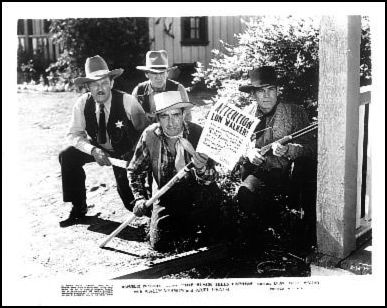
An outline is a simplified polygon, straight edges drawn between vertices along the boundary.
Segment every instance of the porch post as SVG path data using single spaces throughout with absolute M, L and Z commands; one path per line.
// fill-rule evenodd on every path
M 360 58 L 360 44 L 361 22 L 360 16 L 324 16 L 321 20 L 319 54 L 319 90 L 318 101 L 319 105 L 318 116 L 319 129 L 318 136 L 318 172 L 316 210 L 317 222 L 317 245 L 320 253 L 338 258 L 344 258 L 354 250 L 356 246 L 355 230 L 356 226 L 357 174 L 357 158 L 359 112 Z

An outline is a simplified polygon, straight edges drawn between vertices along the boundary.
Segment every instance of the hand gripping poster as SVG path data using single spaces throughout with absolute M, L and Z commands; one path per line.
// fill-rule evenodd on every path
M 200 153 L 204 153 L 218 163 L 231 170 L 232 170 L 240 158 L 244 153 L 256 126 L 260 120 L 246 113 L 235 106 L 221 101 L 219 101 L 212 108 L 208 116 L 200 139 L 196 150 Z

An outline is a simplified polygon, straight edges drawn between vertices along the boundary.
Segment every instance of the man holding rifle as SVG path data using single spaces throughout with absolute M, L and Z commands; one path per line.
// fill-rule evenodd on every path
M 60 153 L 59 157 L 62 175 L 63 201 L 72 202 L 73 206 L 68 219 L 60 223 L 64 227 L 75 223 L 87 213 L 84 164 L 95 161 L 102 166 L 111 164 L 108 157 L 124 159 L 129 162 L 133 155 L 134 149 L 140 135 L 147 124 L 145 113 L 138 101 L 131 95 L 113 89 L 114 79 L 123 73 L 122 69 L 109 70 L 107 65 L 103 58 L 97 55 L 86 60 L 85 67 L 86 77 L 80 77 L 75 79 L 74 83 L 79 86 L 86 85 L 89 91 L 81 96 L 74 105 L 68 136 L 72 145 Z M 132 211 L 133 205 L 133 195 L 130 187 L 125 169 L 113 166 L 114 175 L 116 179 L 118 192 L 126 208 Z
M 186 175 L 155 202 L 151 214 L 149 238 L 152 248 L 159 251 L 165 251 L 171 249 L 174 241 L 190 235 L 195 231 L 195 225 L 203 224 L 208 231 L 216 225 L 215 221 L 217 214 L 216 198 L 220 193 L 215 181 L 217 174 L 214 168 L 214 162 L 207 155 L 198 153 L 194 150 L 199 140 L 202 129 L 199 125 L 184 120 L 185 112 L 194 105 L 188 102 L 184 102 L 179 91 L 166 91 L 154 95 L 155 113 L 157 122 L 145 129 L 137 145 L 135 152 L 128 169 L 129 182 L 136 200 L 133 212 L 136 216 L 150 215 L 146 203 L 147 196 L 144 183 L 148 173 L 152 174 L 159 189 L 169 182 L 176 174 L 188 164 L 192 164 L 193 168 L 187 171 Z
M 306 113 L 300 106 L 280 102 L 277 98 L 278 90 L 276 73 L 273 67 L 264 66 L 250 71 L 250 84 L 239 87 L 239 90 L 250 94 L 256 102 L 250 112 L 260 119 L 260 122 L 255 130 L 254 137 L 250 148 L 242 159 L 241 168 L 242 184 L 237 193 L 237 197 L 240 208 L 248 215 L 252 226 L 251 233 L 256 233 L 257 219 L 264 223 L 270 221 L 270 204 L 271 192 L 288 183 L 292 162 L 306 158 L 315 160 L 317 146 L 315 132 L 305 134 L 295 140 L 288 143 L 274 142 L 304 128 L 310 124 Z M 271 151 L 263 153 L 262 148 L 271 143 Z

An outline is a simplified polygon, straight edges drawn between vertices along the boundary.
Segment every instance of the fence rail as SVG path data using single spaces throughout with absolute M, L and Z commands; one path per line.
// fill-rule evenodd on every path
M 358 151 L 357 184 L 357 195 L 356 218 L 356 236 L 358 237 L 369 230 L 371 227 L 372 211 L 371 192 L 371 149 L 368 140 L 368 131 L 369 111 L 371 100 L 371 86 L 360 87 L 359 118 L 359 132 Z
M 53 42 L 53 38 L 46 34 L 36 35 L 19 35 L 18 38 L 19 44 L 24 50 L 33 54 L 37 54 L 39 51 L 43 53 L 44 60 L 48 63 L 56 61 L 60 54 L 63 50 L 63 44 L 56 44 Z

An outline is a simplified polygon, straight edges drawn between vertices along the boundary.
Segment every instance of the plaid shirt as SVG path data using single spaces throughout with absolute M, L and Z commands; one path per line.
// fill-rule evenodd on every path
M 147 177 L 148 172 L 152 173 L 152 161 L 151 152 L 146 143 L 145 139 L 146 135 L 146 131 L 144 131 L 138 143 L 133 157 L 128 168 L 128 176 L 130 185 L 133 193 L 136 200 L 145 198 L 146 195 L 145 190 L 145 180 Z M 173 176 L 177 174 L 177 171 L 175 167 L 175 155 L 172 154 L 167 145 L 167 138 L 164 134 L 160 126 L 157 126 L 154 132 L 159 139 L 160 137 L 161 152 L 158 169 L 159 171 L 160 187 L 164 186 Z M 202 185 L 208 185 L 217 179 L 217 173 L 214 167 L 214 162 L 209 158 L 205 170 L 200 173 L 194 167 L 193 174 L 197 182 Z M 188 127 L 184 124 L 183 134 L 183 138 L 187 138 L 189 134 Z M 185 151 L 185 160 L 187 164 L 190 160 L 190 154 Z

